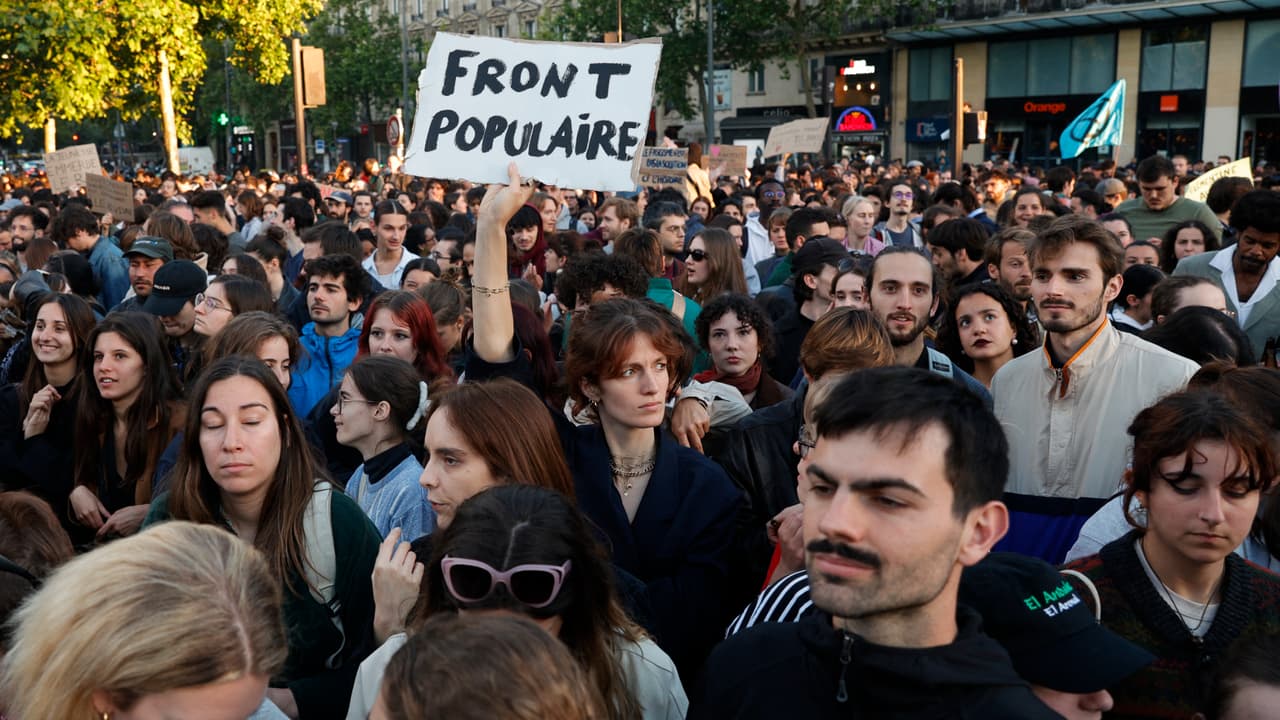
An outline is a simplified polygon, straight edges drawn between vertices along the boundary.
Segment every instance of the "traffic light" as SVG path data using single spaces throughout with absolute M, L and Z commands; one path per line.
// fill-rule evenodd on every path
M 226 127 L 230 122 L 230 118 L 227 112 L 221 110 L 215 117 L 215 122 L 220 126 Z

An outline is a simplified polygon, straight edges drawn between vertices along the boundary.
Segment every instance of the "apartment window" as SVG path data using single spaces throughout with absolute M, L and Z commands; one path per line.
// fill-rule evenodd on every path
M 495 24 L 493 27 L 493 36 L 501 38 L 506 37 L 506 33 L 507 29 L 505 24 Z
M 945 47 L 911 49 L 909 56 L 909 100 L 914 102 L 919 101 L 934 101 L 950 99 L 952 83 L 952 49 Z
M 441 5 L 441 9 L 446 12 L 449 11 L 449 0 L 440 0 Z
M 524 33 L 527 38 L 535 38 L 536 36 L 537 29 L 535 20 L 526 20 L 524 26 Z
M 1249 87 L 1260 86 L 1276 86 L 1280 75 L 1277 71 L 1280 66 L 1280 20 L 1261 20 L 1248 23 L 1243 78 L 1243 86 Z
M 1164 91 L 1204 89 L 1207 64 L 1208 24 L 1178 28 L 1150 30 L 1144 33 L 1141 69 L 1141 91 Z
M 751 69 L 747 71 L 748 80 L 748 94 L 763 94 L 765 91 L 765 71 L 763 66 Z
M 423 6 L 423 0 L 415 0 L 415 14 L 420 17 L 424 13 Z

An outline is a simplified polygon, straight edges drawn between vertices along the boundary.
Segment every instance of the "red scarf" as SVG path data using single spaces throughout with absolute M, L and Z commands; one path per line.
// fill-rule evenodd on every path
M 747 372 L 739 376 L 735 377 L 724 375 L 719 370 L 714 368 L 695 375 L 694 379 L 699 382 L 721 382 L 737 389 L 745 396 L 755 392 L 759 387 L 763 371 L 762 364 L 758 359 Z

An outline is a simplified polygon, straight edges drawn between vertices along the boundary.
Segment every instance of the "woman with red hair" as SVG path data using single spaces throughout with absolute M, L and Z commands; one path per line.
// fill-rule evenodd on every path
M 371 355 L 389 355 L 406 361 L 413 365 L 432 393 L 454 383 L 455 377 L 442 348 L 433 314 L 425 299 L 416 293 L 407 291 L 389 291 L 376 296 L 369 306 L 358 342 L 357 361 Z M 348 478 L 362 462 L 361 454 L 337 442 L 335 424 L 328 410 L 337 402 L 338 390 L 335 386 L 313 409 L 307 419 L 308 433 L 312 443 L 323 450 L 331 478 Z

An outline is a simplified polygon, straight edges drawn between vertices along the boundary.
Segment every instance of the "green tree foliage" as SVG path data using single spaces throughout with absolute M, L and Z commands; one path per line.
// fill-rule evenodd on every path
M 706 22 L 707 0 L 622 0 L 623 31 L 626 36 L 640 38 L 661 37 L 664 42 L 655 90 L 658 98 L 686 117 L 693 116 L 697 107 L 706 107 L 705 76 L 707 55 L 706 48 Z M 773 0 L 721 0 L 715 3 L 715 45 L 717 62 L 739 69 L 757 65 L 771 55 L 757 39 L 775 19 L 760 9 Z M 544 38 L 580 41 L 600 41 L 606 32 L 617 32 L 617 0 L 578 0 L 564 6 L 550 21 L 544 33 Z
M 358 122 L 372 122 L 397 104 L 401 88 L 401 38 L 398 18 L 380 10 L 385 5 L 367 0 L 330 0 L 325 10 L 312 21 L 303 42 L 325 50 L 326 105 L 307 112 L 313 127 L 318 133 L 336 125 L 342 133 Z M 417 68 L 411 68 L 410 93 L 416 92 Z
M 320 11 L 324 0 L 17 0 L 0 0 L 0 136 L 9 136 L 54 117 L 74 121 L 102 116 L 114 108 L 126 119 L 158 114 L 159 53 L 163 49 L 168 56 L 176 110 L 180 116 L 191 107 L 196 86 L 207 68 L 204 40 L 232 41 L 231 63 L 263 83 L 278 83 L 287 72 L 290 57 L 285 38 L 304 29 L 305 20 Z

